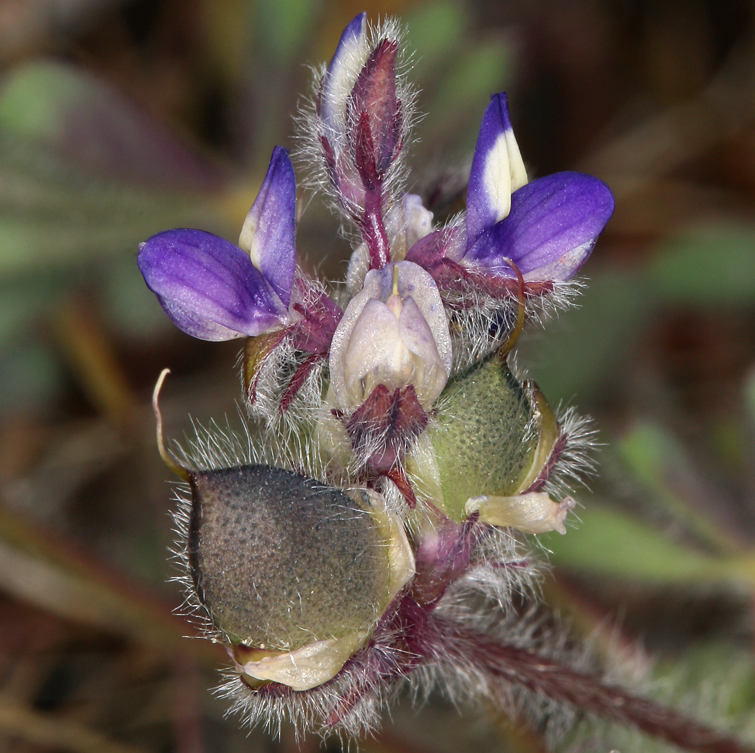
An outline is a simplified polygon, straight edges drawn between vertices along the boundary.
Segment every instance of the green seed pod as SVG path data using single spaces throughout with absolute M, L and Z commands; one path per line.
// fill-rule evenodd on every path
M 420 492 L 425 494 L 453 520 L 461 521 L 477 510 L 483 519 L 495 525 L 508 525 L 532 532 L 562 528 L 565 512 L 573 504 L 557 505 L 544 494 L 535 492 L 525 493 L 545 468 L 559 435 L 558 423 L 542 394 L 533 383 L 519 383 L 504 360 L 492 354 L 449 382 L 440 398 L 437 418 L 422 438 L 408 462 L 408 466 Z
M 287 470 L 261 465 L 255 465 L 189 473 L 192 496 L 188 548 L 189 569 L 198 595 L 215 626 L 231 644 L 239 671 L 257 680 L 274 680 L 302 690 L 328 681 L 366 640 L 385 609 L 413 573 L 413 558 L 402 528 L 380 507 L 380 496 L 360 490 L 350 494 Z

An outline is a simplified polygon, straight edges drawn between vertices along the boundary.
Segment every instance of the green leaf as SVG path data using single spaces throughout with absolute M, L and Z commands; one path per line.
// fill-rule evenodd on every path
M 64 378 L 61 366 L 50 349 L 41 345 L 24 343 L 9 349 L 5 349 L 0 356 L 0 383 L 3 387 L 0 391 L 0 415 L 26 411 L 43 409 L 59 397 Z
M 640 278 L 628 272 L 610 271 L 593 277 L 578 302 L 578 306 L 559 316 L 557 320 L 550 322 L 547 332 L 532 338 L 522 337 L 517 346 L 522 354 L 522 362 L 532 364 L 531 373 L 551 402 L 582 400 L 607 384 L 616 368 L 643 330 L 644 325 L 654 311 Z
M 455 149 L 468 152 L 473 149 L 479 125 L 491 94 L 502 91 L 511 73 L 511 50 L 501 39 L 476 44 L 464 53 L 458 56 L 444 77 L 439 81 L 428 110 L 431 115 L 426 126 L 428 133 L 425 137 L 431 144 L 443 139 L 450 131 L 455 134 Z
M 755 424 L 755 369 L 751 370 L 746 379 L 744 391 L 745 405 L 751 421 Z
M 265 52 L 279 65 L 289 66 L 299 56 L 301 45 L 312 29 L 312 21 L 319 4 L 316 0 L 276 0 L 276 2 L 265 2 L 257 3 L 257 19 L 259 26 L 257 30 L 257 37 Z
M 405 15 L 404 20 L 408 29 L 408 42 L 415 55 L 413 77 L 421 89 L 426 87 L 424 79 L 432 74 L 440 67 L 444 66 L 460 45 L 469 25 L 468 15 L 464 7 L 454 2 L 440 2 L 442 3 L 421 6 Z
M 180 186 L 185 190 L 215 190 L 224 183 L 217 168 L 103 80 L 73 65 L 50 61 L 37 61 L 19 66 L 5 76 L 0 87 L 0 131 L 4 136 L 23 140 L 35 146 L 41 146 L 98 175 L 161 186 Z M 2 149 L 5 154 L 10 145 L 2 143 Z
M 755 586 L 755 556 L 723 558 L 710 556 L 672 540 L 647 524 L 618 511 L 594 505 L 581 515 L 582 521 L 577 527 L 568 531 L 566 535 L 548 534 L 539 537 L 544 546 L 552 551 L 552 563 L 565 568 L 597 575 L 609 576 L 659 585 L 677 585 L 725 581 Z
M 719 224 L 699 227 L 669 242 L 660 249 L 648 268 L 649 282 L 661 300 L 671 303 L 710 308 L 717 308 L 728 305 L 754 305 L 755 298 L 755 227 L 751 225 Z
M 716 521 L 697 507 L 693 498 L 698 498 L 706 483 L 700 478 L 679 442 L 659 425 L 650 421 L 641 421 L 633 425 L 614 446 L 628 468 L 647 490 L 651 492 L 669 514 L 722 553 L 737 552 L 738 545 L 733 536 L 719 527 Z

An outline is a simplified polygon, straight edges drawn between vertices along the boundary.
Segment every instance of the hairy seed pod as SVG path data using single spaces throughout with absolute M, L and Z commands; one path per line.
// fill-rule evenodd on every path
M 261 465 L 255 465 L 189 473 L 192 497 L 188 549 L 189 567 L 198 597 L 216 627 L 230 643 L 238 671 L 258 681 L 273 680 L 301 690 L 319 685 L 336 675 L 347 659 L 364 643 L 386 608 L 413 573 L 413 557 L 402 529 L 380 506 L 380 496 L 359 489 L 350 494 L 288 470 Z
M 557 507 L 545 494 L 524 494 L 532 485 L 546 465 L 559 435 L 558 423 L 542 394 L 533 383 L 519 382 L 506 363 L 496 354 L 491 354 L 449 382 L 440 398 L 438 415 L 422 444 L 409 462 L 410 471 L 417 477 L 419 487 L 429 489 L 434 500 L 451 519 L 462 522 L 473 511 L 480 511 L 482 517 L 495 525 L 511 525 L 533 533 L 560 527 L 564 519 L 541 522 L 539 517 L 552 515 Z

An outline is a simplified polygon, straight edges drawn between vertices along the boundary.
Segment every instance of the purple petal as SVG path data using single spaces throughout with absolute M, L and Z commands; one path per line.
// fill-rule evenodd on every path
M 337 130 L 339 118 L 345 108 L 346 101 L 354 82 L 347 82 L 347 78 L 355 80 L 365 60 L 360 60 L 356 66 L 356 56 L 366 59 L 366 16 L 366 12 L 362 12 L 349 23 L 342 34 L 335 53 L 328 66 L 323 82 L 318 110 L 325 123 L 330 127 Z
M 527 281 L 568 280 L 575 274 L 587 258 L 614 210 L 614 197 L 608 186 L 597 178 L 574 172 L 562 172 L 539 179 L 521 188 L 513 194 L 510 215 L 477 239 L 462 260 L 467 267 L 473 265 L 502 276 L 513 278 L 514 274 L 502 258 L 507 257 L 513 260 Z
M 512 128 L 505 92 L 492 96 L 483 118 L 473 159 L 468 188 L 466 225 L 469 238 L 473 239 L 506 217 L 509 212 L 512 193 L 527 183 L 526 172 Z
M 289 305 L 296 262 L 295 234 L 296 228 L 296 184 L 294 170 L 287 150 L 276 146 L 273 152 L 268 170 L 258 195 L 245 220 L 239 240 L 239 247 L 249 252 L 253 265 L 261 271 L 285 306 Z
M 147 285 L 157 296 L 166 313 L 181 330 L 199 339 L 217 341 L 261 334 L 285 319 L 286 311 L 268 283 L 241 249 L 222 238 L 200 230 L 178 229 L 164 232 L 154 236 L 141 245 L 137 262 Z

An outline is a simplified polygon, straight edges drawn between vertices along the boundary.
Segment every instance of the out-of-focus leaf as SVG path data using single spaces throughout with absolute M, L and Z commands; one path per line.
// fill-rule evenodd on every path
M 695 689 L 717 687 L 723 691 L 719 700 L 721 706 L 719 713 L 734 720 L 749 716 L 755 708 L 755 668 L 752 656 L 723 643 L 700 643 L 692 646 L 682 659 L 675 657 L 673 661 L 659 662 L 657 668 L 657 674 L 672 679 L 681 675 L 683 686 L 680 690 L 679 696 L 687 695 Z
M 532 363 L 531 373 L 551 401 L 579 399 L 583 400 L 599 387 L 603 385 L 642 331 L 644 323 L 651 316 L 653 308 L 638 277 L 629 272 L 624 273 L 612 272 L 594 277 L 578 300 L 579 306 L 563 314 L 555 321 L 549 323 L 548 331 L 530 338 L 524 337 L 520 341 L 523 362 Z
M 257 19 L 258 23 L 257 38 L 268 56 L 272 57 L 278 65 L 289 66 L 300 52 L 301 43 L 311 31 L 312 20 L 319 3 L 315 0 L 276 0 L 276 2 L 257 2 Z
M 553 564 L 573 570 L 637 581 L 643 581 L 658 585 L 686 584 L 727 581 L 752 587 L 755 582 L 755 555 L 724 558 L 713 557 L 673 541 L 642 521 L 608 508 L 593 505 L 581 515 L 582 521 L 576 528 L 568 530 L 567 535 L 549 534 L 539 537 L 544 545 L 551 551 Z
M 83 556 L 62 542 L 52 538 L 0 505 L 0 589 L 67 619 L 108 630 L 160 650 L 168 656 L 188 654 L 212 667 L 222 660 L 223 651 L 205 641 L 191 641 L 184 638 L 191 628 L 186 622 L 172 615 L 168 607 L 140 588 L 107 570 L 104 566 Z
M 111 264 L 105 274 L 102 290 L 102 301 L 109 324 L 117 331 L 131 337 L 150 337 L 162 332 L 172 331 L 173 326 L 161 307 L 156 298 L 146 286 L 133 258 L 125 258 Z
M 653 289 L 663 301 L 675 304 L 718 308 L 728 305 L 755 305 L 755 225 L 720 225 L 701 226 L 669 242 L 657 251 L 657 255 L 648 268 L 649 280 Z
M 455 147 L 459 150 L 471 150 L 474 145 L 480 121 L 491 94 L 503 90 L 511 72 L 511 51 L 501 38 L 477 44 L 460 56 L 438 85 L 428 109 L 432 117 L 426 126 L 431 132 L 427 139 L 442 139 L 442 134 L 453 129 L 457 131 L 461 128 Z
M 700 478 L 679 442 L 659 425 L 649 421 L 635 423 L 614 445 L 620 456 L 629 469 L 645 488 L 652 492 L 654 496 L 672 516 L 722 553 L 729 553 L 737 550 L 738 546 L 732 536 L 720 528 L 715 520 L 702 512 L 691 497 L 703 493 L 705 482 Z M 716 509 L 713 500 L 706 494 L 710 509 Z
M 746 379 L 744 393 L 745 401 L 745 405 L 751 420 L 755 423 L 755 369 L 751 369 Z
M 0 735 L 11 738 L 29 746 L 39 746 L 43 749 L 49 748 L 76 753 L 143 753 L 144 749 L 114 741 L 74 720 L 57 718 L 51 715 L 32 710 L 20 703 L 8 700 L 0 701 Z
M 9 135 L 31 140 L 100 175 L 159 186 L 179 186 L 186 190 L 215 190 L 222 185 L 221 175 L 216 168 L 182 143 L 164 127 L 134 105 L 123 95 L 92 74 L 70 65 L 51 61 L 38 61 L 23 65 L 6 75 L 0 86 L 0 130 Z
M 217 66 L 222 76 L 235 86 L 242 74 L 249 47 L 249 40 L 253 10 L 248 0 L 226 0 L 221 3 L 209 0 L 201 2 L 203 35 L 209 49 L 208 62 Z
M 26 329 L 42 310 L 54 304 L 54 295 L 55 287 L 49 278 L 36 278 L 13 284 L 0 286 L 0 348 L 18 336 L 25 337 L 28 333 Z
M 214 195 L 141 188 L 94 177 L 69 160 L 25 139 L 0 134 L 0 272 L 7 281 L 7 274 L 44 270 L 103 259 L 121 254 L 136 254 L 138 244 L 153 234 L 170 227 L 200 227 L 218 233 L 229 231 L 220 197 Z
M 415 54 L 413 77 L 421 89 L 426 87 L 425 79 L 439 68 L 447 64 L 458 48 L 469 24 L 469 20 L 465 8 L 457 2 L 441 2 L 422 6 L 405 15 L 404 19 L 408 32 L 408 41 Z
M 58 397 L 62 381 L 62 368 L 50 350 L 42 345 L 34 343 L 30 344 L 20 344 L 4 350 L 0 356 L 0 415 L 31 410 L 42 410 Z

